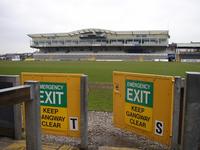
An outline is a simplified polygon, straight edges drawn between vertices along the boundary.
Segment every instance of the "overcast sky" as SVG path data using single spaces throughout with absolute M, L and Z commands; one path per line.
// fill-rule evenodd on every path
M 200 0 L 0 0 L 0 53 L 21 52 L 29 52 L 34 50 L 30 48 L 30 39 L 26 34 L 41 33 L 68 32 L 88 28 L 98 28 L 112 30 L 165 30 L 169 30 L 170 38 L 170 42 L 181 42 L 200 41 Z

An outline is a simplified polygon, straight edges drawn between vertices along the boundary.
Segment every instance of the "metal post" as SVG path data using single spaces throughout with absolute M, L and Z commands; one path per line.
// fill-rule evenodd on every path
M 81 127 L 80 125 L 81 141 L 80 148 L 83 149 L 87 149 L 88 147 L 88 110 L 87 105 L 88 99 L 87 101 L 88 97 L 88 77 L 85 75 L 81 77 L 81 89 L 80 87 L 81 93 L 81 103 L 80 101 L 81 105 L 79 106 L 81 106 L 81 110 L 80 121 Z
M 22 117 L 21 108 L 21 104 L 17 104 L 15 105 L 14 106 L 14 117 L 15 133 L 15 138 L 16 140 L 20 140 L 22 137 Z M 20 80 L 19 75 L 16 75 L 16 76 L 13 82 L 13 86 L 18 86 L 20 84 Z
M 180 120 L 179 121 L 180 117 L 180 108 L 181 92 L 181 85 L 182 81 L 180 77 L 175 77 L 174 90 L 174 97 L 173 112 L 173 116 L 172 133 L 172 138 L 171 149 L 176 150 L 178 150 L 180 145 L 179 144 L 179 136 L 180 132 L 179 134 Z
M 200 72 L 187 72 L 186 75 L 186 84 L 184 101 L 183 108 L 184 108 L 183 113 L 183 121 L 182 140 L 181 145 L 182 145 L 181 149 L 186 150 L 199 150 L 200 148 Z
M 31 85 L 31 101 L 25 103 L 25 111 L 26 135 L 26 149 L 29 150 L 41 150 L 41 134 L 40 117 L 40 106 L 39 89 L 39 82 L 33 81 L 26 81 L 25 84 Z

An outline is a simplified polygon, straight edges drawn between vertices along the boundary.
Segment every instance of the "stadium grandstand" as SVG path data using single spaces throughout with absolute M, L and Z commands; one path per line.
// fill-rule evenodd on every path
M 27 34 L 31 38 L 31 47 L 38 49 L 40 53 L 54 53 L 83 52 L 112 52 L 117 51 L 117 52 L 140 53 L 151 53 L 164 52 L 168 46 L 169 32 L 166 30 L 144 31 L 114 31 L 99 29 L 82 29 L 84 30 L 79 30 L 67 33 L 60 33 L 38 34 Z

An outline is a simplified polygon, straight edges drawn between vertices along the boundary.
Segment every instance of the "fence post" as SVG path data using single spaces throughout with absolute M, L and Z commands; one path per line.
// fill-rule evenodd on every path
M 15 105 L 14 106 L 14 117 L 15 133 L 15 138 L 16 140 L 20 140 L 22 137 L 22 119 L 21 108 L 21 104 L 17 104 Z M 20 80 L 19 75 L 16 75 L 16 76 L 13 82 L 13 86 L 18 86 L 20 84 Z
M 87 101 L 88 97 L 88 77 L 85 75 L 81 77 L 81 89 L 80 87 L 81 93 L 81 103 L 80 101 L 81 110 L 80 121 L 81 127 L 80 125 L 81 141 L 80 148 L 83 149 L 87 149 L 88 147 L 88 110 L 87 106 L 88 100 Z
M 26 128 L 25 126 L 26 132 L 26 149 L 29 150 L 41 150 L 41 135 L 40 118 L 40 105 L 39 88 L 39 82 L 35 81 L 26 81 L 25 84 L 31 85 L 31 89 L 30 93 L 31 101 L 25 103 L 25 118 Z
M 186 75 L 186 82 L 184 99 L 183 108 L 183 119 L 182 134 L 181 149 L 186 150 L 199 150 L 200 148 L 200 72 L 187 72 Z
M 180 145 L 179 144 L 179 137 L 180 139 L 179 135 L 180 135 L 179 131 L 180 123 L 179 125 L 180 121 L 180 111 L 181 107 L 180 109 L 181 92 L 181 87 L 182 79 L 179 77 L 175 77 L 174 90 L 174 102 L 173 107 L 174 105 L 173 110 L 173 116 L 172 133 L 172 140 L 171 149 L 176 150 L 178 150 Z

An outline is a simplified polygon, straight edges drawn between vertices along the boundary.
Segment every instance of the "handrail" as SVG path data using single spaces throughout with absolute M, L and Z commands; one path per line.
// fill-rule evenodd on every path
M 23 85 L 21 86 L 12 87 L 10 88 L 0 89 L 0 105 L 12 105 L 20 103 L 27 101 L 31 100 L 30 99 L 30 85 Z
M 29 85 L 27 85 L 17 86 L 9 88 L 1 89 L 0 92 L 0 106 L 5 105 L 12 105 L 20 103 L 25 102 L 25 111 L 26 121 L 25 125 L 26 133 L 26 149 L 29 150 L 41 150 L 41 136 L 40 117 L 40 110 L 39 91 L 39 82 L 33 81 L 28 81 L 25 83 Z

